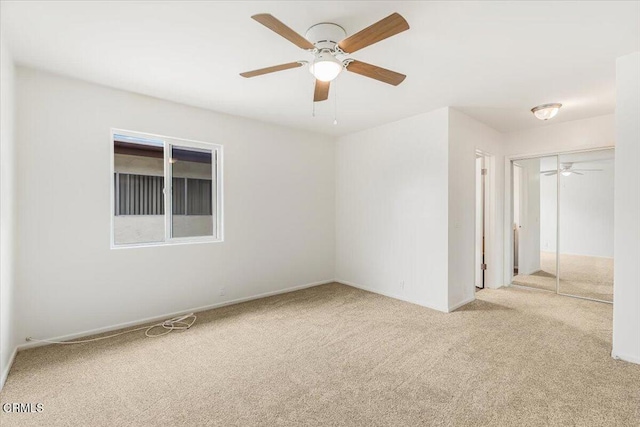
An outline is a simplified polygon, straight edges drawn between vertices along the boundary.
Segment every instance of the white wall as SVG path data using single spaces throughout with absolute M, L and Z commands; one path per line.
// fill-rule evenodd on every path
M 15 281 L 15 231 L 17 223 L 16 206 L 15 131 L 15 87 L 14 65 L 10 53 L 6 47 L 4 39 L 0 37 L 0 195 L 0 376 L 0 390 L 3 385 L 9 370 L 12 356 L 17 345 L 15 313 L 15 294 L 16 290 Z
M 579 167 L 596 167 L 603 170 L 598 172 L 585 172 L 583 176 L 571 175 L 567 177 L 560 175 L 560 253 L 613 258 L 614 251 L 614 162 L 603 162 L 598 164 L 580 164 Z
M 640 167 L 640 92 L 640 53 L 635 53 L 618 59 L 616 66 L 617 86 L 615 176 L 616 183 L 615 200 L 615 265 L 613 337 L 613 356 L 640 364 Z
M 613 258 L 614 251 L 614 161 L 607 161 L 575 164 L 574 168 L 602 169 L 595 172 L 586 172 L 582 175 L 560 176 L 560 253 L 566 254 Z M 541 176 L 541 215 L 546 216 L 547 222 L 542 221 L 541 233 L 541 250 L 551 252 L 556 250 L 556 232 L 557 176 Z M 610 150 L 605 151 L 594 153 L 595 156 L 606 156 Z M 561 163 L 569 156 L 560 156 Z
M 513 244 L 513 238 L 511 230 L 511 212 L 512 208 L 509 158 L 541 155 L 561 152 L 599 148 L 612 147 L 615 141 L 615 115 L 605 115 L 587 119 L 558 123 L 550 123 L 546 126 L 528 130 L 508 133 L 504 134 L 504 152 L 505 156 L 504 165 L 504 216 L 507 220 L 503 222 L 504 226 L 504 247 L 508 250 L 504 250 L 504 280 L 506 284 L 511 282 L 513 267 L 511 248 Z
M 449 190 L 448 194 L 449 216 L 449 246 L 448 250 L 449 292 L 449 308 L 453 309 L 475 298 L 475 289 L 475 211 L 476 151 L 479 150 L 488 155 L 485 166 L 488 170 L 486 181 L 488 213 L 487 217 L 486 272 L 486 287 L 495 288 L 503 284 L 501 279 L 502 263 L 502 192 L 503 162 L 495 159 L 501 159 L 503 154 L 502 135 L 493 129 L 454 109 L 450 109 L 449 122 L 449 149 L 448 170 Z
M 546 176 L 541 173 L 540 180 L 540 245 L 539 250 L 545 252 L 555 252 L 557 244 L 557 233 L 558 205 L 557 194 L 558 192 L 557 175 L 552 175 Z M 555 157 L 551 158 L 548 157 L 541 159 L 541 170 L 546 170 L 557 169 L 557 161 Z M 584 235 L 584 228 L 582 232 Z
M 447 271 L 448 219 L 448 109 L 445 108 L 339 138 L 337 142 L 336 177 L 336 276 L 339 281 L 443 311 L 448 311 Z M 473 233 L 470 248 L 473 257 Z
M 519 210 L 520 222 L 516 224 L 518 228 L 518 273 L 525 275 L 532 274 L 540 270 L 540 249 L 541 209 L 540 159 L 527 159 L 518 162 L 521 171 L 520 180 L 520 191 Z
M 576 150 L 580 150 L 613 146 L 615 142 L 615 116 L 611 114 L 585 119 L 558 123 L 548 122 L 548 125 L 527 130 L 505 133 L 504 138 L 505 143 L 504 148 L 506 156 L 530 156 Z M 530 120 L 538 120 L 532 115 Z M 561 109 L 559 114 L 563 114 Z
M 494 161 L 502 155 L 501 134 L 454 109 L 442 109 L 339 138 L 337 146 L 336 241 L 336 277 L 341 281 L 443 311 L 450 311 L 475 298 L 475 156 L 478 149 L 495 156 L 489 158 L 488 199 L 490 213 L 487 234 L 501 233 L 502 213 L 502 162 Z M 502 256 L 501 235 L 487 253 L 487 287 L 501 286 Z
M 330 138 L 207 111 L 18 67 L 18 104 L 17 127 L 20 140 L 18 158 L 20 232 L 19 236 L 19 337 L 60 337 L 170 313 L 278 291 L 307 284 L 332 280 L 334 276 L 335 223 L 335 144 Z M 225 242 L 110 250 L 110 127 L 224 144 L 224 196 Z M 226 287 L 226 296 L 220 296 L 220 287 Z

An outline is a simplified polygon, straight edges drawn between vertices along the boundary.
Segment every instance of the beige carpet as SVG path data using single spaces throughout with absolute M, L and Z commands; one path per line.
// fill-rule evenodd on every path
M 580 296 L 607 301 L 613 301 L 613 272 L 614 262 L 612 258 L 606 258 L 560 254 L 560 278 L 559 289 L 560 293 Z M 528 275 L 516 275 L 513 280 L 514 284 L 548 290 L 556 292 L 556 266 L 555 253 L 541 252 L 541 271 Z
M 637 426 L 640 418 L 640 366 L 610 358 L 612 306 L 517 288 L 479 291 L 478 300 L 449 315 L 339 284 L 332 284 L 202 313 L 192 330 L 156 339 L 144 338 L 140 332 L 100 343 L 42 347 L 19 353 L 0 398 L 1 402 L 43 402 L 45 411 L 35 414 L 2 414 L 1 426 L 271 426 L 282 425 L 353 426 L 546 426 Z

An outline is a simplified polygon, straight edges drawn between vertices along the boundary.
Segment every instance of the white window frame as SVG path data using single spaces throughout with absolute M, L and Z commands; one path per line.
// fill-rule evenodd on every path
M 110 215 L 111 220 L 110 241 L 111 249 L 174 245 L 197 243 L 215 243 L 224 241 L 223 212 L 223 145 L 141 132 L 112 128 L 110 134 L 110 189 Z M 164 206 L 165 236 L 164 241 L 136 243 L 116 244 L 115 239 L 115 182 L 113 178 L 115 171 L 115 159 L 114 138 L 116 134 L 126 136 L 163 141 L 164 167 Z M 212 151 L 211 175 L 215 180 L 215 185 L 212 185 L 212 196 L 213 228 L 214 232 L 212 236 L 172 237 L 172 220 L 173 216 L 172 201 L 172 188 L 173 180 L 171 162 L 171 152 L 173 146 L 183 148 L 205 149 Z

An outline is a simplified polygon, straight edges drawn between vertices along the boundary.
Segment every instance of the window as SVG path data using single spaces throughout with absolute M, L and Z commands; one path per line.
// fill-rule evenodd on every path
M 222 146 L 218 145 L 112 129 L 112 247 L 153 245 L 158 244 L 222 241 L 222 205 L 221 166 Z

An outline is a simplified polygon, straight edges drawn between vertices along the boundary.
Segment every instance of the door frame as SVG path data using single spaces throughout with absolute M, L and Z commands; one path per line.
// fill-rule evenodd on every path
M 479 150 L 476 150 L 475 157 L 476 161 L 475 178 L 475 207 L 474 240 L 475 246 L 474 257 L 475 263 L 474 272 L 475 286 L 476 290 L 485 289 L 487 278 L 486 270 L 487 260 L 487 188 L 488 164 L 487 156 Z M 480 209 L 478 209 L 478 188 L 480 192 Z M 478 228 L 478 215 L 481 215 L 480 225 L 480 230 Z M 480 174 L 478 177 L 478 160 L 480 160 Z M 478 246 L 480 246 L 480 254 L 478 254 Z M 481 229 L 481 235 L 477 234 Z M 480 266 L 477 265 L 479 259 Z M 478 276 L 482 277 L 478 281 Z M 479 281 L 481 286 L 477 286 Z M 480 236 L 481 243 L 478 241 Z
M 484 236 L 484 262 L 487 266 L 484 272 L 484 288 L 496 289 L 503 285 L 502 278 L 502 266 L 500 262 L 503 254 L 500 245 L 500 239 L 498 231 L 502 225 L 500 216 L 502 207 L 499 197 L 501 192 L 499 179 L 499 158 L 492 153 L 476 147 L 474 155 L 483 157 L 484 167 L 487 171 L 484 177 L 484 213 L 483 224 L 485 229 Z M 475 206 L 474 202 L 474 283 L 473 288 L 475 293 L 476 288 L 475 284 L 476 264 L 475 250 L 477 229 Z

